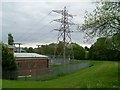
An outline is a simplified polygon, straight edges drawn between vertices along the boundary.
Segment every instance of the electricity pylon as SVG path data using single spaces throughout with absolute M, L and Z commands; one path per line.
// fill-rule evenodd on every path
M 73 15 L 69 14 L 67 9 L 65 6 L 63 10 L 52 10 L 52 11 L 62 15 L 63 16 L 59 19 L 52 20 L 60 23 L 61 23 L 60 28 L 58 29 L 53 29 L 60 32 L 58 34 L 57 42 L 60 42 L 62 39 L 63 45 L 63 59 L 69 58 L 70 60 L 70 56 L 71 52 L 72 49 L 71 44 L 72 43 L 71 36 L 71 32 L 74 32 L 70 30 L 70 26 L 72 25 L 76 25 L 71 21 L 73 17 Z M 70 49 L 68 53 L 67 49 L 68 51 L 68 48 L 71 49 L 71 50 Z M 55 54 L 56 52 L 58 50 L 55 50 Z

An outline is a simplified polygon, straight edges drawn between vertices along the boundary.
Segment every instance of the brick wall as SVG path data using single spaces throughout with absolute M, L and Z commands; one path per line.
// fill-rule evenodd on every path
M 23 59 L 21 60 L 15 60 L 17 61 L 18 69 L 19 76 L 31 75 L 31 74 L 35 72 L 36 69 L 38 71 L 45 68 L 48 68 L 48 59 L 33 59 L 27 60 Z M 39 73 L 40 73 L 40 72 L 39 71 Z

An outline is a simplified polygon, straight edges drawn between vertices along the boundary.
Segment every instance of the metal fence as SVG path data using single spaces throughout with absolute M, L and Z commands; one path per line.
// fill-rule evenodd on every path
M 69 64 L 70 63 L 70 59 L 57 58 L 53 58 L 55 59 L 51 58 L 49 61 L 50 64 Z
M 93 64 L 90 62 L 85 62 L 87 63 L 73 64 L 65 65 L 63 66 L 53 67 L 41 69 L 35 69 L 31 70 L 31 73 L 29 75 L 25 72 L 28 72 L 28 70 L 26 71 L 27 70 L 22 71 L 22 76 L 18 76 L 18 80 L 46 80 L 56 78 L 56 77 L 71 73 L 82 69 L 85 68 L 89 67 Z
M 92 63 L 90 62 L 83 62 L 85 63 L 73 64 L 67 64 L 62 66 L 61 64 L 61 66 L 53 67 L 46 68 L 42 69 L 38 69 L 26 70 L 22 70 L 21 72 L 17 71 L 3 71 L 2 76 L 3 79 L 5 76 L 5 79 L 9 79 L 14 80 L 14 79 L 21 80 L 47 80 L 55 78 L 59 76 L 60 76 L 74 72 L 82 69 L 85 68 L 92 66 Z M 28 73 L 29 71 L 29 75 Z

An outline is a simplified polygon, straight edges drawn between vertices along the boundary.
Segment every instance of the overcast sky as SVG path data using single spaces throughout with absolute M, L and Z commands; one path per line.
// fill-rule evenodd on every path
M 11 1 L 11 0 L 9 2 L 6 0 L 6 2 L 2 2 L 2 10 L 0 10 L 0 14 L 2 11 L 2 17 L 0 15 L 0 18 L 2 18 L 2 39 L 3 42 L 7 42 L 7 37 L 8 33 L 12 33 L 12 34 L 14 38 L 15 42 L 20 42 L 24 44 L 24 46 L 28 45 L 32 46 L 38 44 L 46 44 L 54 42 L 54 43 L 57 42 L 57 38 L 58 32 L 52 30 L 60 27 L 60 23 L 54 22 L 50 22 L 54 20 L 54 19 L 58 19 L 61 18 L 61 15 L 50 11 L 55 10 L 61 10 L 66 6 L 70 14 L 75 15 L 73 19 L 73 22 L 77 24 L 82 24 L 84 20 L 85 12 L 86 10 L 90 12 L 95 9 L 95 4 L 90 1 L 92 0 L 86 0 L 83 2 L 79 2 L 74 0 L 66 1 L 56 1 L 58 2 L 47 0 L 43 0 L 41 1 L 37 0 L 37 2 L 29 0 L 30 1 L 25 1 L 21 0 L 21 2 L 18 2 L 18 0 Z M 85 39 L 83 38 L 84 36 L 84 34 L 80 32 L 75 32 L 73 33 L 72 34 L 72 41 L 77 43 L 81 45 L 89 45 L 92 43 L 84 43 Z M 77 31 L 77 27 L 72 25 L 71 30 Z

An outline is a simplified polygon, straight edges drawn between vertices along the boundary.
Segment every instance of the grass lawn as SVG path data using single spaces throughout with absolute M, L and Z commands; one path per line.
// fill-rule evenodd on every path
M 58 78 L 46 81 L 24 81 L 10 80 L 12 81 L 8 80 L 3 80 L 2 86 L 4 87 L 2 88 L 116 88 L 120 87 L 118 80 L 118 62 L 104 61 L 92 61 L 94 65 L 94 66 L 84 69 L 80 71 L 75 72 L 64 76 L 58 77 Z

